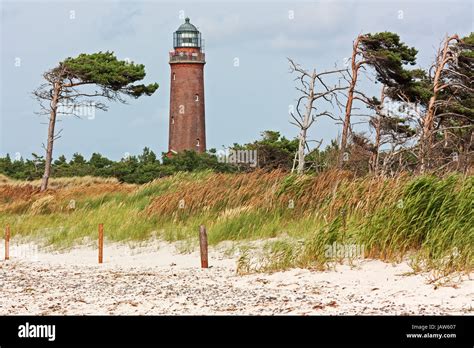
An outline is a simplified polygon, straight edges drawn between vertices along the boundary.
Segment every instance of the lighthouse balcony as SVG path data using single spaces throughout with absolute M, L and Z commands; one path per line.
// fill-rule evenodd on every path
M 172 63 L 205 63 L 205 53 L 201 52 L 176 52 L 174 51 L 169 53 L 169 62 Z

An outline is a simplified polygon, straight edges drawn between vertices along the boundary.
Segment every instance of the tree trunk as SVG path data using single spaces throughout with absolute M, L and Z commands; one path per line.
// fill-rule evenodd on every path
M 358 36 L 354 43 L 353 48 L 351 60 L 351 70 L 352 72 L 351 77 L 351 81 L 349 87 L 348 93 L 348 97 L 345 110 L 345 116 L 343 124 L 343 129 L 342 133 L 340 151 L 338 164 L 340 169 L 343 166 L 344 154 L 346 152 L 348 135 L 349 134 L 351 114 L 355 88 L 357 81 L 358 70 L 360 66 L 356 63 L 357 53 L 358 48 L 361 37 L 362 36 Z
M 432 144 L 432 130 L 433 128 L 435 108 L 434 105 L 436 101 L 437 93 L 435 92 L 429 101 L 428 110 L 423 123 L 423 127 L 421 140 L 420 144 L 421 148 L 421 152 L 420 156 L 421 162 L 420 171 L 422 175 L 429 166 L 430 158 L 429 160 L 430 155 L 430 151 Z
M 297 159 L 298 157 L 298 153 L 300 152 L 296 151 L 295 154 L 294 158 L 293 159 L 293 163 L 291 173 L 294 173 L 296 166 Z
M 381 137 L 381 124 L 382 112 L 385 96 L 385 86 L 382 86 L 381 97 L 381 106 L 378 108 L 376 117 L 377 117 L 375 127 L 376 134 L 375 139 L 375 147 L 374 151 L 375 151 L 373 158 L 373 170 L 376 176 L 377 174 L 378 176 L 379 162 L 380 147 Z
M 375 132 L 376 130 L 375 142 L 375 146 L 373 157 L 373 171 L 375 175 L 378 175 L 379 163 L 380 144 L 381 134 L 381 129 L 380 131 L 381 125 L 381 116 L 377 115 Z
M 305 155 L 304 153 L 306 141 L 306 133 L 307 133 L 306 129 L 301 129 L 299 142 L 298 153 L 298 159 L 297 174 L 303 174 L 304 170 L 305 162 Z
M 51 109 L 49 121 L 48 132 L 47 146 L 46 151 L 45 163 L 45 167 L 44 174 L 42 178 L 41 188 L 40 191 L 42 192 L 47 189 L 51 170 L 52 157 L 54 140 L 55 136 L 55 125 L 57 113 L 57 109 L 60 90 L 61 88 L 60 84 L 56 82 L 53 89 L 53 95 L 51 103 Z
M 454 35 L 445 39 L 442 50 L 438 52 L 436 59 L 436 67 L 433 82 L 433 94 L 430 99 L 429 102 L 426 115 L 423 121 L 423 127 L 420 145 L 421 149 L 420 153 L 421 161 L 420 172 L 423 173 L 430 167 L 430 154 L 433 143 L 433 136 L 434 122 L 436 110 L 435 104 L 436 104 L 438 93 L 443 88 L 442 84 L 441 75 L 445 66 L 452 57 L 448 55 L 449 51 L 449 45 L 452 40 L 459 40 L 457 35 Z
M 311 116 L 313 107 L 313 103 L 315 99 L 314 94 L 314 90 L 316 77 L 316 73 L 314 70 L 309 83 L 309 94 L 304 117 L 301 129 L 299 142 L 298 153 L 298 159 L 297 174 L 303 174 L 304 170 L 305 162 L 305 148 L 307 140 L 307 129 L 311 126 L 312 120 Z

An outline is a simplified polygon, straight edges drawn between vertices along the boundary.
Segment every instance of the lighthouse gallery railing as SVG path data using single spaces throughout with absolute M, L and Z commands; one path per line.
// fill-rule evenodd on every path
M 205 53 L 199 52 L 201 53 L 196 53 L 176 52 L 170 52 L 169 55 L 170 63 L 177 62 L 188 62 L 205 63 Z

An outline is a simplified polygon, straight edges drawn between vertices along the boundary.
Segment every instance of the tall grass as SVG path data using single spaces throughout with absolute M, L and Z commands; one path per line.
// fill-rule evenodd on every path
M 413 180 L 403 187 L 403 195 L 399 201 L 386 206 L 380 209 L 367 221 L 361 224 L 361 229 L 359 235 L 361 242 L 366 244 L 372 256 L 404 255 L 407 251 L 420 250 L 418 261 L 423 262 L 432 267 L 443 268 L 447 271 L 455 271 L 467 267 L 472 268 L 473 262 L 474 234 L 474 176 L 464 178 L 458 175 L 452 175 L 443 179 L 432 177 L 420 177 Z
M 279 171 L 269 172 L 255 172 L 245 174 L 181 173 L 140 186 L 120 184 L 116 181 L 90 178 L 60 180 L 46 193 L 39 193 L 39 183 L 28 184 L 8 181 L 0 183 L 0 225 L 11 224 L 14 236 L 41 237 L 47 243 L 65 247 L 95 237 L 98 223 L 105 223 L 106 237 L 111 240 L 145 240 L 154 234 L 170 241 L 197 239 L 197 226 L 204 223 L 208 228 L 210 245 L 226 240 L 243 241 L 277 238 L 266 246 L 260 264 L 267 270 L 295 267 L 323 268 L 332 261 L 325 253 L 327 246 L 334 243 L 363 245 L 367 257 L 395 260 L 411 255 L 416 264 L 426 269 L 439 269 L 447 272 L 472 270 L 474 242 L 474 176 L 452 175 L 444 178 L 429 176 L 411 177 L 404 175 L 394 178 L 355 177 L 348 171 L 329 171 L 317 176 L 307 175 L 303 176 L 289 175 Z

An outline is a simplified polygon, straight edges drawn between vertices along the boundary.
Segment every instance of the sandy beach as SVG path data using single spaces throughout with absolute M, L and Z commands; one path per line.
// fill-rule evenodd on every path
M 0 299 L 0 315 L 175 315 L 179 314 L 196 315 L 363 315 L 473 314 L 474 294 L 474 280 L 473 275 L 463 277 L 442 286 L 432 282 L 429 274 L 423 273 L 414 274 L 408 263 L 391 264 L 376 260 L 361 260 L 355 267 L 340 265 L 333 270 L 323 272 L 300 269 L 264 274 L 237 275 L 236 270 L 237 255 L 225 253 L 217 248 L 210 249 L 210 269 L 200 269 L 198 251 L 183 254 L 178 251 L 175 245 L 155 241 L 143 246 L 131 247 L 125 244 L 108 244 L 105 249 L 103 265 L 97 264 L 97 250 L 93 247 L 78 247 L 62 252 L 47 251 L 30 244 L 12 244 L 11 249 L 12 258 L 8 261 L 0 261 L 0 285 L 3 293 Z M 4 253 L 2 244 L 0 255 Z

